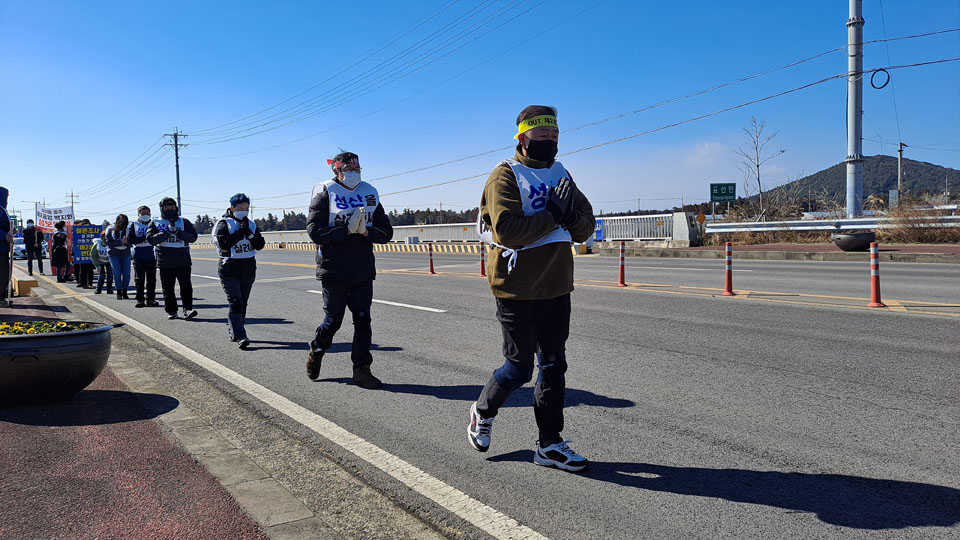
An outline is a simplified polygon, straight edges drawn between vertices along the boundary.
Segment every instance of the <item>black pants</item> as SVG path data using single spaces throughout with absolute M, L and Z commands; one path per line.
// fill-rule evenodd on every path
M 330 348 L 335 334 L 341 326 L 346 308 L 351 311 L 354 327 L 354 333 L 351 352 L 351 358 L 355 368 L 373 363 L 370 351 L 372 334 L 370 311 L 373 293 L 372 280 L 356 284 L 335 281 L 323 280 L 321 283 L 324 303 L 323 308 L 326 317 L 316 331 L 314 346 L 325 351 Z
M 181 266 L 183 267 L 160 268 L 159 272 L 166 313 L 176 313 L 178 306 L 175 286 L 179 282 L 180 292 L 180 296 L 185 310 L 192 310 L 193 304 L 191 274 L 191 266 Z
M 231 341 L 238 341 L 247 337 L 245 329 L 245 319 L 249 297 L 256 275 L 256 261 L 253 257 L 248 259 L 221 259 L 218 268 L 218 274 L 229 304 L 228 321 L 228 333 Z
M 105 280 L 108 293 L 113 293 L 113 277 L 112 266 L 108 263 L 98 265 L 98 277 L 96 291 L 102 291 Z
M 9 292 L 10 276 L 10 252 L 0 252 L 0 283 L 0 300 L 6 300 Z
M 493 417 L 514 390 L 521 387 L 532 379 L 535 354 L 538 360 L 539 372 L 534 391 L 534 411 L 541 443 L 545 445 L 562 441 L 560 434 L 563 429 L 563 411 L 565 395 L 565 374 L 567 367 L 565 356 L 565 343 L 569 334 L 570 294 L 547 300 L 509 300 L 497 299 L 497 316 L 502 328 L 504 364 L 495 371 L 483 389 L 477 403 L 477 410 L 483 417 Z
M 137 303 L 147 303 L 154 302 L 156 298 L 156 260 L 138 260 L 134 259 L 133 263 L 135 275 L 136 299 Z
M 42 249 L 40 246 L 31 249 L 27 249 L 27 254 L 28 274 L 33 276 L 33 260 L 36 259 L 37 261 L 38 271 L 43 275 L 43 262 Z
M 76 263 L 74 267 L 76 275 L 76 282 L 78 287 L 87 286 L 92 286 L 93 282 L 93 274 L 94 268 L 92 263 Z

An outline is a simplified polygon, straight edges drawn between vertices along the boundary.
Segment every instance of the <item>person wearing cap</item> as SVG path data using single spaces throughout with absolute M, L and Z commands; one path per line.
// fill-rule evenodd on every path
M 481 197 L 478 227 L 479 236 L 493 247 L 487 265 L 488 283 L 496 300 L 497 316 L 502 328 L 504 363 L 490 377 L 476 402 L 471 405 L 467 430 L 469 443 L 478 451 L 487 452 L 491 441 L 491 430 L 498 411 L 512 392 L 532 379 L 535 356 L 540 367 L 534 391 L 534 410 L 539 436 L 534 456 L 535 464 L 576 472 L 587 467 L 587 460 L 572 450 L 562 438 L 566 362 L 565 345 L 569 332 L 574 264 L 570 243 L 584 241 L 593 234 L 595 222 L 591 205 L 573 182 L 571 174 L 556 159 L 559 134 L 555 108 L 535 105 L 524 108 L 516 119 L 518 144 L 513 158 L 502 161 L 489 176 Z
M 307 221 L 307 232 L 313 242 L 317 244 L 317 279 L 321 281 L 323 300 L 324 319 L 310 342 L 306 366 L 308 376 L 312 381 L 318 378 L 323 355 L 331 347 L 333 338 L 340 327 L 347 307 L 351 311 L 354 327 L 351 355 L 353 366 L 353 383 L 365 389 L 377 389 L 383 385 L 371 372 L 372 356 L 370 352 L 372 334 L 370 310 L 373 296 L 373 282 L 376 272 L 372 243 L 387 244 L 393 236 L 393 229 L 380 202 L 377 189 L 362 180 L 358 155 L 350 152 L 342 152 L 328 162 L 336 177 L 319 184 L 314 188 Z
M 191 319 L 197 315 L 197 311 L 193 308 L 193 290 L 191 278 L 192 265 L 189 244 L 197 241 L 198 235 L 192 223 L 179 215 L 179 209 L 175 200 L 167 196 L 160 201 L 161 216 L 153 220 L 147 231 L 147 241 L 156 248 L 156 257 L 164 303 L 164 307 L 169 319 L 175 319 L 179 316 L 176 289 L 178 283 L 180 288 L 180 297 L 183 304 L 183 319 Z
M 156 300 L 156 279 L 157 267 L 154 247 L 147 241 L 147 234 L 152 220 L 149 206 L 139 206 L 137 220 L 131 223 L 127 230 L 127 237 L 133 247 L 133 254 L 134 277 L 136 292 L 136 301 L 135 308 L 142 308 L 147 306 L 156 307 L 160 305 Z
M 33 220 L 27 220 L 26 227 L 22 233 L 24 240 L 24 245 L 27 257 L 28 273 L 31 277 L 33 274 L 33 260 L 36 258 L 39 274 L 44 276 L 42 246 L 44 239 L 44 234 L 40 230 L 36 228 Z
M 264 249 L 265 241 L 253 220 L 249 218 L 250 199 L 244 194 L 239 193 L 230 198 L 230 206 L 214 226 L 212 240 L 219 253 L 218 275 L 229 304 L 228 321 L 228 334 L 231 341 L 236 342 L 241 350 L 246 349 L 250 342 L 245 329 L 245 319 L 249 297 L 256 275 L 256 251 Z

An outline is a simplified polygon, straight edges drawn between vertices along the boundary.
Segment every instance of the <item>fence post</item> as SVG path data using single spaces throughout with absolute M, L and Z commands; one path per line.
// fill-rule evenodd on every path
M 882 303 L 880 289 L 879 266 L 879 256 L 878 243 L 873 241 L 870 245 L 870 258 L 871 280 L 871 300 L 867 307 L 886 307 L 886 305 Z
M 485 264 L 485 246 L 484 242 L 480 242 L 480 264 L 481 262 L 480 271 L 480 277 L 486 277 Z
M 733 292 L 732 285 L 732 242 L 725 242 L 725 284 L 722 296 L 733 296 L 737 295 Z
M 429 261 L 429 274 L 436 274 L 435 269 L 434 271 L 433 249 L 432 242 L 428 243 Z
M 626 287 L 625 278 L 625 242 L 621 240 L 619 248 L 619 273 L 617 287 Z

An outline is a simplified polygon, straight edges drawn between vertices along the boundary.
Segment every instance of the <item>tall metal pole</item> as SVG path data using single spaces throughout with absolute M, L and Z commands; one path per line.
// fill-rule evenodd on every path
M 862 150 L 862 103 L 863 49 L 862 40 L 864 20 L 862 16 L 862 0 L 850 0 L 849 5 L 850 18 L 846 23 L 848 30 L 848 70 L 847 115 L 846 200 L 846 218 L 860 217 L 862 213 L 863 181 L 862 172 L 863 161 Z
M 909 145 L 900 142 L 898 146 L 898 193 L 902 191 L 902 159 L 903 149 Z

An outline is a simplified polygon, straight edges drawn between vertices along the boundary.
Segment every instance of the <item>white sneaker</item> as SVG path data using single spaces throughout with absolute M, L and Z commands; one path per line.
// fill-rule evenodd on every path
M 534 463 L 538 465 L 545 466 L 554 467 L 573 472 L 579 472 L 586 468 L 588 460 L 578 454 L 566 444 L 573 441 L 564 441 L 550 445 L 546 447 L 541 447 L 539 441 L 537 443 L 537 450 L 534 457 Z
M 179 317 L 178 316 L 177 312 L 168 312 L 167 315 L 169 320 L 177 319 Z
M 482 418 L 477 411 L 475 402 L 471 405 L 470 412 L 470 422 L 467 430 L 468 440 L 475 449 L 481 452 L 486 452 L 490 447 L 491 430 L 496 418 Z
M 189 310 L 185 309 L 183 311 L 183 318 L 187 320 L 191 319 L 197 316 L 198 312 L 194 309 Z

